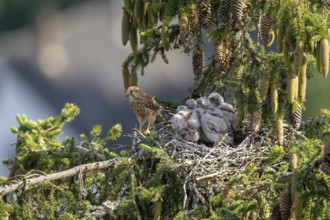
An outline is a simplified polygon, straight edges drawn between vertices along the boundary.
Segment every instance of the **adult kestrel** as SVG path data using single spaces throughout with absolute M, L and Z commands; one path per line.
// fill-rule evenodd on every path
M 140 125 L 139 130 L 141 133 L 143 123 L 146 119 L 148 121 L 148 125 L 146 130 L 143 132 L 146 134 L 150 133 L 150 125 L 154 123 L 155 122 L 158 115 L 160 115 L 162 108 L 156 99 L 156 98 L 142 91 L 137 87 L 136 86 L 132 86 L 127 89 L 126 93 L 126 97 L 128 97 L 128 101 L 131 108 L 135 113 L 139 122 Z

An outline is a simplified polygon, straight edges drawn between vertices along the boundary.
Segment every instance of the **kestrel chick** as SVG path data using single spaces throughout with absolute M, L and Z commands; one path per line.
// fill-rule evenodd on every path
M 197 107 L 197 103 L 194 99 L 190 99 L 186 101 L 186 106 L 191 110 L 196 108 Z
M 208 98 L 204 97 L 201 97 L 197 99 L 197 106 L 204 109 L 208 109 L 210 104 L 210 100 L 209 102 Z
M 128 97 L 128 101 L 131 108 L 135 113 L 139 122 L 140 125 L 139 130 L 141 133 L 143 123 L 146 119 L 148 121 L 148 125 L 147 128 L 144 133 L 146 134 L 150 133 L 150 125 L 154 123 L 156 120 L 156 116 L 160 115 L 162 107 L 160 105 L 156 99 L 156 98 L 142 91 L 137 87 L 136 86 L 132 86 L 127 89 L 126 93 L 126 97 Z
M 216 107 L 224 103 L 224 98 L 219 94 L 214 92 L 212 93 L 208 96 L 208 97 L 211 103 Z

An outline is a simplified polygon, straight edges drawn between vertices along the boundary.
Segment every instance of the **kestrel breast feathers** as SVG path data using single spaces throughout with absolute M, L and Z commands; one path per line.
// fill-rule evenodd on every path
M 136 86 L 132 86 L 127 89 L 126 93 L 126 97 L 128 97 L 128 101 L 131 108 L 135 113 L 139 122 L 140 125 L 139 130 L 141 133 L 143 123 L 146 119 L 148 121 L 148 125 L 146 130 L 145 130 L 144 134 L 150 133 L 150 125 L 154 123 L 156 120 L 156 116 L 160 115 L 162 107 L 160 105 L 156 99 L 156 98 L 142 91 L 137 87 Z

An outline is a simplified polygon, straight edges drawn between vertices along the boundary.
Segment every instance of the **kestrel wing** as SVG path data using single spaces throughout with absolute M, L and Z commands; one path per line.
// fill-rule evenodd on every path
M 141 98 L 145 106 L 150 109 L 156 111 L 160 108 L 160 106 L 158 102 L 155 97 L 152 96 L 146 93 L 142 92 L 141 93 Z

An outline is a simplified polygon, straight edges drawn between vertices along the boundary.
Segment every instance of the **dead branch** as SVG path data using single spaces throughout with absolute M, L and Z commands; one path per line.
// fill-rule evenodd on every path
M 19 189 L 23 188 L 27 189 L 32 186 L 46 181 L 50 181 L 67 178 L 70 177 L 77 175 L 79 173 L 84 173 L 92 171 L 104 169 L 113 167 L 119 164 L 127 163 L 129 162 L 129 158 L 115 158 L 106 161 L 90 163 L 77 166 L 65 171 L 44 175 L 32 178 L 29 179 L 29 176 L 25 176 L 26 178 L 5 186 L 1 187 L 0 188 L 0 198 L 1 198 L 5 195 L 13 192 Z

